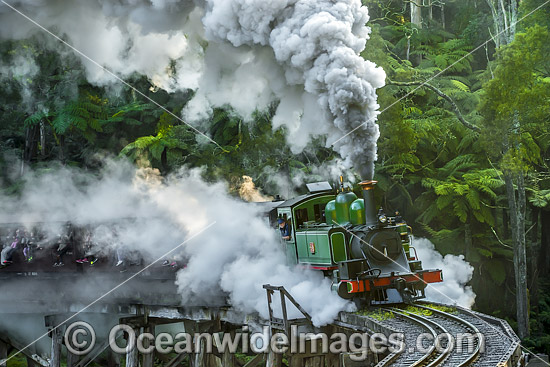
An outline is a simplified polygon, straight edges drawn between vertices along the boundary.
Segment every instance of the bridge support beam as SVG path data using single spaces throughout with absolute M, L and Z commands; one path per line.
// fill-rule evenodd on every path
M 38 365 L 32 358 L 28 357 L 26 357 L 26 363 L 27 367 L 37 367 Z
M 67 367 L 74 367 L 78 364 L 79 358 L 80 357 L 74 354 L 69 351 L 67 351 Z
M 111 348 L 108 348 L 107 351 L 107 367 L 120 367 L 120 355 L 115 353 Z
M 282 354 L 273 352 L 270 348 L 267 358 L 266 367 L 281 367 L 282 365 Z
M 136 346 L 134 346 L 132 350 L 127 350 L 126 357 L 126 367 L 139 367 L 139 352 Z M 139 335 L 139 333 L 140 329 L 138 328 L 134 330 L 134 335 Z
M 61 367 L 61 360 L 62 340 L 62 336 L 61 327 L 58 326 L 51 329 L 50 334 L 51 332 L 51 354 L 50 367 Z
M 235 355 L 229 352 L 230 351 L 226 348 L 224 351 L 222 362 L 223 367 L 235 367 L 236 363 L 235 359 Z M 234 334 L 234 332 L 233 331 L 232 334 L 232 338 Z
M 154 355 L 154 351 L 152 352 L 147 354 L 143 354 L 142 364 L 143 366 L 141 367 L 153 367 Z M 146 333 L 150 333 L 154 336 L 155 329 L 154 325 L 149 324 L 148 326 L 144 328 L 144 332 Z M 150 344 L 149 340 L 144 340 L 144 347 L 147 348 L 151 345 Z
M 0 340 L 0 361 L 7 359 L 8 353 L 8 344 Z M 0 363 L 0 366 L 5 367 L 6 365 L 6 363 Z

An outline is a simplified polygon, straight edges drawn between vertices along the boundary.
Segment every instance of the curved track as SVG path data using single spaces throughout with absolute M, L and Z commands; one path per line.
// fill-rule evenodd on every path
M 385 312 L 392 312 L 395 317 L 382 321 L 366 316 L 384 328 L 397 330 L 403 334 L 404 346 L 401 350 L 388 354 L 376 367 L 393 366 L 399 366 L 416 367 L 420 366 L 463 367 L 476 367 L 519 366 L 521 362 L 521 352 L 518 338 L 504 321 L 459 307 L 453 307 L 451 312 L 440 311 L 437 306 L 449 306 L 424 303 L 414 304 L 415 310 L 400 308 L 380 309 Z M 418 338 L 423 333 L 429 334 Z

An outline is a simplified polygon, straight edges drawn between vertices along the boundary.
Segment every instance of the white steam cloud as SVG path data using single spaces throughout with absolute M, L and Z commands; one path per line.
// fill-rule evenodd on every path
M 467 285 L 472 278 L 474 269 L 469 263 L 465 261 L 463 255 L 456 256 L 450 254 L 443 256 L 435 250 L 434 244 L 427 239 L 423 238 L 414 238 L 413 245 L 416 249 L 424 269 L 443 269 L 443 282 L 430 284 L 426 289 L 426 294 L 427 300 L 448 304 L 454 304 L 469 308 L 474 304 L 476 295 L 473 291 L 471 286 Z
M 200 233 L 197 237 L 184 244 L 176 255 L 183 267 L 177 275 L 177 285 L 184 305 L 198 305 L 202 306 L 228 304 L 243 312 L 257 312 L 264 317 L 268 317 L 266 295 L 263 284 L 284 285 L 312 317 L 316 326 L 330 323 L 341 310 L 351 309 L 352 305 L 330 291 L 330 281 L 317 272 L 287 267 L 279 233 L 269 227 L 257 205 L 249 204 L 229 196 L 227 186 L 221 183 L 207 184 L 200 178 L 200 170 L 184 170 L 165 179 L 152 169 L 136 169 L 126 163 L 108 161 L 98 177 L 77 169 L 59 168 L 41 174 L 29 172 L 20 199 L 0 197 L 0 222 L 23 223 L 29 228 L 47 218 L 52 236 L 69 220 L 76 225 L 93 225 L 95 237 L 104 254 L 113 254 L 120 246 L 141 253 L 145 264 L 152 262 L 194 235 Z M 199 231 L 212 224 L 203 234 Z M 109 229 L 115 227 L 116 237 Z
M 215 106 L 230 105 L 247 120 L 256 109 L 263 109 L 276 101 L 278 106 L 272 127 L 286 126 L 288 141 L 295 153 L 304 149 L 312 136 L 327 135 L 329 144 L 361 125 L 353 134 L 337 142 L 334 147 L 341 155 L 347 168 L 355 167 L 363 178 L 372 178 L 376 156 L 376 143 L 379 133 L 375 120 L 378 106 L 375 90 L 384 85 L 385 72 L 358 54 L 364 49 L 370 30 L 365 24 L 369 18 L 367 8 L 358 0 L 275 0 L 211 0 L 188 2 L 169 0 L 81 0 L 77 1 L 13 0 L 11 4 L 45 27 L 66 38 L 73 46 L 122 77 L 135 73 L 145 74 L 156 85 L 167 90 L 192 89 L 196 93 L 184 111 L 186 120 L 202 124 Z M 0 37 L 20 39 L 42 31 L 33 24 L 24 20 L 6 5 L 0 5 Z M 100 85 L 113 83 L 113 77 L 83 58 L 88 81 Z M 67 48 L 51 41 L 51 47 L 59 47 L 60 52 L 67 52 Z

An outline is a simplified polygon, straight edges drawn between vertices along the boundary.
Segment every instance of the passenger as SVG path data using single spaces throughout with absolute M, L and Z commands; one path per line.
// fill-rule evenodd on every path
M 165 260 L 162 264 L 162 266 L 166 267 L 169 266 L 173 268 L 176 268 L 178 265 L 177 261 L 173 260 Z
M 281 237 L 282 239 L 287 241 L 291 239 L 291 232 L 290 227 L 286 221 L 282 218 L 279 218 L 278 221 L 279 229 L 281 233 Z
M 84 247 L 84 257 L 76 260 L 77 263 L 90 263 L 90 267 L 96 264 L 98 260 L 98 250 L 97 246 L 93 240 L 91 231 L 87 231 L 86 235 L 85 235 L 83 247 Z
M 8 243 L 9 243 L 11 239 L 11 243 L 10 244 L 5 246 L 2 251 L 0 256 L 1 258 L 1 265 L 9 265 L 13 263 L 13 255 L 18 247 L 22 239 L 21 237 L 21 233 L 19 229 L 17 229 L 14 234 L 14 236 L 10 238 L 8 236 Z
M 55 243 L 55 254 L 56 260 L 53 266 L 56 267 L 64 266 L 65 264 L 63 262 L 63 258 L 65 254 L 68 250 L 68 242 L 64 236 L 60 234 L 58 234 Z
M 63 258 L 66 253 L 70 250 L 73 240 L 73 234 L 72 225 L 69 223 L 67 223 L 66 228 L 66 235 L 58 235 L 58 239 L 57 243 L 58 245 L 55 253 L 56 255 L 56 261 L 53 266 L 58 267 L 64 266 Z
M 11 249 L 10 243 L 13 242 L 10 240 L 12 240 L 11 236 L 7 236 L 3 245 L 3 247 L 0 254 L 0 264 L 1 266 L 5 266 L 10 264 L 12 263 L 8 260 Z
M 31 262 L 32 260 L 32 247 L 33 245 L 32 234 L 26 230 L 25 229 L 23 238 L 21 243 L 23 247 L 23 253 L 25 260 L 25 262 Z
M 121 273 L 126 271 L 127 270 L 126 265 L 127 255 L 127 251 L 126 247 L 119 239 L 118 231 L 115 229 L 113 229 L 113 241 L 112 245 L 114 246 L 115 250 L 115 267 L 119 267 Z
M 29 263 L 33 261 L 34 260 L 35 252 L 43 249 L 39 232 L 35 230 L 36 231 L 31 231 L 28 237 L 27 238 L 27 245 L 24 249 L 24 253 L 26 261 Z

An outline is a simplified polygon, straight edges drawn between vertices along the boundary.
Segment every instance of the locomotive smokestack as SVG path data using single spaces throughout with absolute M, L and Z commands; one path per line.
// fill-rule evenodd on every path
M 376 213 L 376 207 L 374 199 L 374 185 L 378 182 L 373 180 L 366 180 L 368 181 L 363 181 L 359 183 L 363 191 L 363 195 L 365 211 L 365 218 L 367 226 L 376 225 L 378 221 Z

